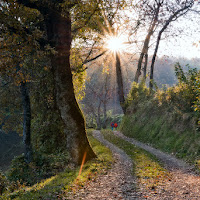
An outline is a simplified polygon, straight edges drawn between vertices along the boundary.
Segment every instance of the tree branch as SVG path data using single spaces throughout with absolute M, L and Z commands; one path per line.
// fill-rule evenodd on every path
M 88 18 L 87 19 L 82 26 L 78 27 L 73 30 L 72 29 L 72 33 L 75 33 L 82 28 L 86 26 L 89 21 L 90 21 L 92 17 L 95 13 L 96 12 L 98 7 L 98 2 L 95 8 Z
M 39 10 L 42 14 L 41 10 L 41 6 L 40 8 L 41 5 L 37 5 L 36 3 L 33 3 L 29 0 L 17 0 L 18 3 L 27 7 Z
M 82 63 L 85 64 L 89 62 L 93 61 L 105 54 L 107 51 L 106 49 L 105 51 L 104 51 L 98 55 L 88 60 L 86 60 Z

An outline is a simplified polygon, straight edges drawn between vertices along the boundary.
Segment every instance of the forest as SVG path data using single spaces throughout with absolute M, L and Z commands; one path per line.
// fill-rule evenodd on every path
M 200 59 L 199 55 L 200 13 L 200 0 L 57 0 L 0 0 L 0 7 L 0 124 L 0 199 L 141 199 L 200 199 L 200 191 L 192 190 L 192 184 L 200 187 L 200 133 Z M 175 161 L 168 161 L 168 156 L 172 156 Z M 196 174 L 196 179 L 190 174 L 188 170 Z M 150 150 L 144 145 L 148 145 L 156 150 Z M 157 150 L 164 152 L 157 156 Z M 175 182 L 179 188 L 175 191 Z M 103 187 L 95 186 L 95 182 Z M 112 123 L 118 125 L 112 128 Z M 105 177 L 112 177 L 108 181 Z M 178 174 L 174 168 L 178 168 Z M 184 189 L 189 187 L 188 192 Z

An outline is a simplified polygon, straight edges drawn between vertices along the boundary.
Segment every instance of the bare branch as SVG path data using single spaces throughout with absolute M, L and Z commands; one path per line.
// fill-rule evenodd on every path
M 108 51 L 106 50 L 96 56 L 88 60 L 86 60 L 82 63 L 85 64 L 95 60 L 103 55 Z

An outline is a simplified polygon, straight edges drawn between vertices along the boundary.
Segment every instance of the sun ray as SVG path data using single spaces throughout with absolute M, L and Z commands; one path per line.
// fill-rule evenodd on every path
M 118 52 L 122 50 L 123 48 L 123 40 L 121 38 L 117 37 L 112 37 L 108 38 L 108 39 L 106 43 L 106 48 L 107 48 L 112 51 L 114 52 Z

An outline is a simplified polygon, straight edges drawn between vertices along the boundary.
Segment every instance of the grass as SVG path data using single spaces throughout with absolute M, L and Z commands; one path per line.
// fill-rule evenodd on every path
M 86 163 L 83 167 L 81 175 L 79 175 L 80 168 L 71 169 L 67 168 L 64 172 L 60 173 L 32 186 L 33 187 L 24 187 L 19 190 L 9 194 L 4 194 L 0 199 L 10 200 L 8 199 L 24 200 L 53 199 L 62 199 L 70 191 L 76 192 L 76 190 L 84 186 L 89 181 L 94 180 L 97 175 L 102 173 L 106 173 L 110 167 L 113 161 L 112 154 L 110 150 L 95 139 L 91 135 L 91 131 L 88 131 L 88 138 L 91 145 L 98 158 L 90 161 Z
M 126 152 L 127 156 L 128 154 L 132 160 L 134 164 L 133 173 L 136 176 L 139 183 L 140 184 L 144 186 L 146 190 L 150 190 L 156 193 L 156 189 L 158 185 L 163 184 L 165 183 L 166 179 L 171 179 L 169 173 L 165 170 L 154 156 L 130 143 L 123 140 L 114 135 L 113 135 L 112 131 L 108 130 L 107 130 L 102 131 L 102 132 L 105 138 L 110 142 L 114 144 Z
M 200 149 L 199 145 L 200 141 L 200 135 L 192 126 L 192 120 L 184 121 L 179 115 L 175 117 L 175 115 L 171 113 L 164 112 L 160 114 L 160 112 L 148 113 L 147 109 L 139 109 L 134 115 L 130 115 L 124 116 L 123 120 L 121 124 L 121 130 L 126 136 L 134 138 L 142 142 L 151 144 L 155 147 L 164 151 L 168 153 L 173 153 L 177 157 L 183 159 L 188 162 L 192 164 L 196 162 L 200 161 Z

